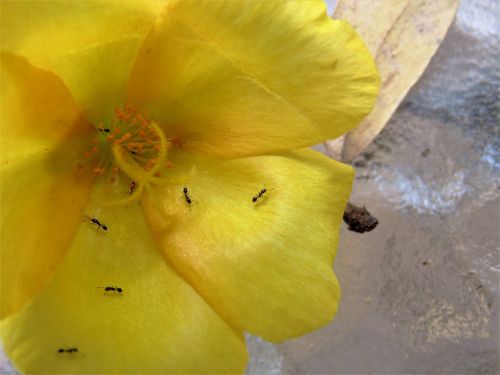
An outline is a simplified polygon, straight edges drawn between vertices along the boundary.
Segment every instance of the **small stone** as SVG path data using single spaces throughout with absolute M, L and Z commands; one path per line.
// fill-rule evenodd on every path
M 378 220 L 367 211 L 365 207 L 359 207 L 354 205 L 348 202 L 345 211 L 343 217 L 345 223 L 348 224 L 348 229 L 355 232 L 361 233 L 368 232 L 374 229 L 378 224 Z

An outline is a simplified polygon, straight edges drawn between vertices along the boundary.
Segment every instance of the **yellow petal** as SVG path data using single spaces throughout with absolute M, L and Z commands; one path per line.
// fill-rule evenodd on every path
M 353 175 L 352 167 L 338 163 L 312 151 L 304 150 L 280 155 L 251 157 L 227 161 L 190 158 L 184 152 L 173 159 L 175 169 L 177 157 L 180 170 L 185 165 L 196 165 L 196 174 L 183 185 L 171 185 L 144 206 L 147 219 L 159 244 L 170 264 L 234 327 L 276 342 L 298 336 L 328 323 L 335 314 L 340 296 L 340 289 L 332 268 L 343 211 L 350 192 Z M 255 204 L 251 199 L 264 188 L 268 190 Z M 188 204 L 183 192 L 185 186 L 192 203 Z
M 370 112 L 378 90 L 378 75 L 371 56 L 361 40 L 347 23 L 328 19 L 323 2 L 275 1 L 191 1 L 181 0 L 171 2 L 144 42 L 132 74 L 128 101 L 144 113 L 163 124 L 168 136 L 177 136 L 183 143 L 183 148 L 227 157 L 259 154 L 311 145 L 325 139 L 338 136 L 352 128 Z
M 77 164 L 95 129 L 85 122 L 79 110 L 63 83 L 52 74 L 35 68 L 22 59 L 12 55 L 2 54 L 1 58 L 0 147 L 0 176 L 1 222 L 0 259 L 1 267 L 0 290 L 1 294 L 0 317 L 13 313 L 25 304 L 49 279 L 71 242 L 79 224 L 82 208 L 88 196 L 94 176 L 89 168 L 78 169 Z
M 107 186 L 99 182 L 93 190 L 93 197 L 85 212 L 107 227 L 106 231 L 89 221 L 83 221 L 72 246 L 54 277 L 42 292 L 20 312 L 7 319 L 0 327 L 5 350 L 18 369 L 26 373 L 75 374 L 140 374 L 243 373 L 246 364 L 247 356 L 242 334 L 236 332 L 215 313 L 197 293 L 169 267 L 155 244 L 138 205 L 101 208 L 95 202 L 101 202 L 100 191 Z M 78 353 L 57 353 L 59 348 L 78 348 Z M 104 291 L 106 286 L 121 288 L 122 292 Z
M 105 1 L 13 1 L 1 3 L 2 18 L 0 44 L 3 50 L 17 53 L 26 57 L 35 65 L 51 70 L 61 77 L 84 110 L 86 115 L 96 124 L 109 118 L 117 106 L 123 107 L 129 75 L 141 42 L 157 16 L 165 5 L 165 1 L 123 0 L 107 0 Z
M 454 18 L 460 0 L 448 0 L 438 1 L 416 0 L 407 1 L 395 0 L 389 2 L 373 0 L 367 1 L 357 1 L 360 6 L 354 6 L 353 1 L 349 1 L 340 2 L 334 17 L 346 19 L 352 23 L 361 36 L 367 39 L 370 49 L 375 52 L 376 60 L 382 79 L 382 86 L 380 95 L 372 112 L 359 126 L 347 135 L 343 148 L 343 160 L 351 160 L 364 150 L 388 122 L 395 110 L 424 71 L 443 39 Z

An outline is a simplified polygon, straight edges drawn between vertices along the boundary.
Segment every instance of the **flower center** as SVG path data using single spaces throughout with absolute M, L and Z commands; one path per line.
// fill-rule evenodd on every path
M 98 155 L 102 157 L 94 172 L 100 175 L 110 173 L 110 182 L 114 184 L 120 172 L 130 179 L 130 190 L 126 196 L 110 202 L 112 204 L 122 204 L 129 203 L 139 198 L 144 190 L 148 190 L 152 183 L 162 185 L 178 182 L 187 178 L 163 178 L 159 175 L 163 169 L 172 165 L 167 160 L 168 152 L 175 140 L 168 140 L 159 126 L 155 123 L 134 112 L 132 108 L 128 107 L 124 110 L 117 109 L 114 122 L 110 128 L 106 128 L 101 125 L 97 129 L 99 133 L 94 143 L 97 145 L 83 155 L 88 158 Z M 113 164 L 110 172 L 107 168 L 110 164 Z

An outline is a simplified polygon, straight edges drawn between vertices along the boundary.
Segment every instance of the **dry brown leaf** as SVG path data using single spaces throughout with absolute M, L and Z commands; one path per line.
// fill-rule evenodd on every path
M 361 36 L 373 55 L 375 56 L 380 45 L 395 22 L 408 4 L 410 0 L 350 0 L 344 1 L 340 0 L 337 5 L 335 12 L 333 16 L 335 18 L 348 20 Z
M 371 114 L 355 129 L 346 135 L 343 145 L 339 145 L 340 142 L 328 141 L 324 143 L 330 155 L 341 154 L 343 160 L 351 160 L 365 149 L 383 128 L 407 93 L 424 71 L 443 39 L 454 18 L 460 0 L 339 0 L 334 16 L 335 18 L 348 20 L 363 38 L 374 55 L 382 78 L 382 85 L 379 97 Z

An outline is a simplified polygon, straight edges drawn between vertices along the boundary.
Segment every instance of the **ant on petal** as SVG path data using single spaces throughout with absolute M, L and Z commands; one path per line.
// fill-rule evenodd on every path
M 98 228 L 102 228 L 105 231 L 109 230 L 107 229 L 109 228 L 105 225 L 99 222 L 97 218 L 94 218 L 87 216 L 84 217 L 92 223 L 98 226 Z
M 96 287 L 99 288 L 104 289 L 106 295 L 106 292 L 116 292 L 121 295 L 123 293 L 123 289 L 121 287 L 111 286 L 108 286 L 104 287 Z
M 183 192 L 185 196 L 186 201 L 189 205 L 193 202 L 192 201 L 188 193 L 188 191 L 187 187 L 184 187 L 183 190 Z
M 137 186 L 136 182 L 132 181 L 129 188 L 130 188 L 129 195 L 132 195 L 134 191 Z
M 259 199 L 267 192 L 271 190 L 273 190 L 273 188 L 269 189 L 263 188 L 252 198 L 252 202 L 254 203 L 258 202 Z
M 71 347 L 73 348 L 66 348 L 68 349 L 60 348 L 56 351 L 59 353 L 74 353 L 78 352 L 78 349 L 75 347 Z

